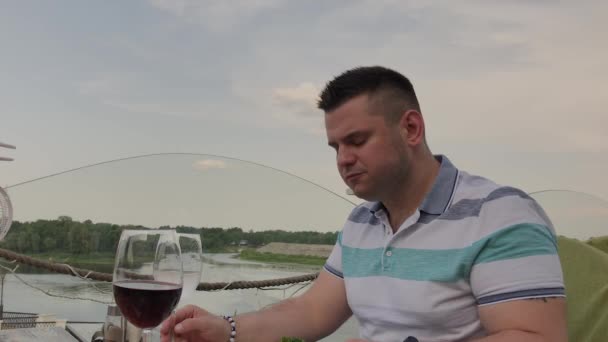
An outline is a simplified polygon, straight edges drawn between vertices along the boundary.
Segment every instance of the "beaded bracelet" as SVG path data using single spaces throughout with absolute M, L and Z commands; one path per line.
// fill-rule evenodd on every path
M 235 342 L 236 336 L 236 323 L 232 316 L 223 316 L 224 319 L 229 322 L 231 329 L 230 335 L 229 342 Z

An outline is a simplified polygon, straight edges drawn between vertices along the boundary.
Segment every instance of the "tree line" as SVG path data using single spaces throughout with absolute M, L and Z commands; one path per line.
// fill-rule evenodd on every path
M 10 230 L 4 240 L 0 243 L 0 247 L 21 253 L 29 254 L 50 253 L 67 253 L 77 255 L 100 253 L 115 253 L 122 230 L 127 229 L 151 229 L 147 227 L 132 225 L 121 225 L 106 223 L 94 223 L 90 220 L 80 221 L 74 220 L 68 216 L 61 216 L 54 220 L 39 220 L 31 222 L 24 222 L 14 221 Z M 296 231 L 298 232 L 278 230 L 254 231 L 246 231 L 239 227 L 226 228 L 216 227 L 195 227 L 179 226 L 175 227 L 163 226 L 158 229 L 175 229 L 181 233 L 200 234 L 204 252 L 220 252 L 229 250 L 244 244 L 250 247 L 258 247 L 271 242 L 301 243 L 308 244 L 326 244 L 333 245 L 337 238 L 337 232 Z M 587 243 L 608 253 L 608 236 L 591 238 Z
M 25 254 L 54 253 L 68 253 L 78 255 L 100 253 L 115 253 L 122 230 L 127 229 L 151 229 L 147 227 L 132 225 L 121 225 L 106 223 L 94 223 L 90 220 L 77 221 L 68 216 L 61 216 L 54 220 L 39 220 L 31 222 L 24 222 L 14 221 L 10 230 L 4 240 L 0 243 L 0 247 Z M 226 228 L 216 227 L 195 227 L 179 226 L 175 227 L 163 226 L 158 229 L 175 229 L 181 233 L 200 234 L 204 252 L 222 252 L 241 245 L 256 247 L 272 242 L 302 243 L 311 244 L 334 244 L 337 238 L 337 232 L 327 232 L 305 231 L 294 232 L 279 230 L 255 231 L 246 231 L 239 227 Z

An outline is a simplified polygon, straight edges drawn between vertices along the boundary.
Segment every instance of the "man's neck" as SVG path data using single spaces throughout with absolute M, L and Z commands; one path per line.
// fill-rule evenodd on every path
M 409 176 L 405 184 L 401 184 L 393 196 L 382 201 L 389 214 L 389 219 L 393 232 L 396 232 L 406 219 L 416 211 L 426 196 L 430 191 L 439 172 L 440 164 L 431 154 L 420 161 L 413 162 L 410 169 Z

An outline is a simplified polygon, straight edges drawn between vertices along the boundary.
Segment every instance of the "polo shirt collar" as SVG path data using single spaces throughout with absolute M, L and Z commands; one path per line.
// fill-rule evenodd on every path
M 458 174 L 458 169 L 452 164 L 448 158 L 442 155 L 438 155 L 434 157 L 440 162 L 440 167 L 439 172 L 430 191 L 426 196 L 419 208 L 423 211 L 429 214 L 438 215 L 442 214 L 447 208 L 452 197 L 455 187 Z
M 443 213 L 447 208 L 452 197 L 455 187 L 458 174 L 458 170 L 445 155 L 436 155 L 435 157 L 440 163 L 440 167 L 439 172 L 429 193 L 425 197 L 419 208 L 422 211 L 428 214 L 439 215 Z M 380 202 L 371 202 L 370 211 L 374 214 L 379 211 L 385 209 L 383 204 Z

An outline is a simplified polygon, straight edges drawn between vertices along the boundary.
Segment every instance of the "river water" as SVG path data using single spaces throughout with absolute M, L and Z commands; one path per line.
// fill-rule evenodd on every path
M 4 281 L 3 296 L 4 311 L 28 312 L 54 315 L 59 319 L 66 319 L 70 321 L 87 321 L 104 322 L 107 305 L 113 301 L 110 283 L 88 281 L 66 275 L 42 273 L 19 273 L 18 269 L 16 274 L 7 274 Z M 255 289 L 215 291 L 214 292 L 198 291 L 181 301 L 179 305 L 192 304 L 198 305 L 216 314 L 228 314 L 248 312 L 259 309 L 293 295 L 299 295 L 307 289 L 301 283 L 288 288 L 283 287 L 277 290 L 259 290 Z M 261 280 L 288 277 L 316 272 L 319 268 L 304 266 L 283 266 L 235 260 L 226 254 L 207 255 L 203 270 L 202 282 L 227 282 L 241 280 Z M 343 341 L 358 334 L 356 322 L 351 318 L 336 332 L 322 341 Z

